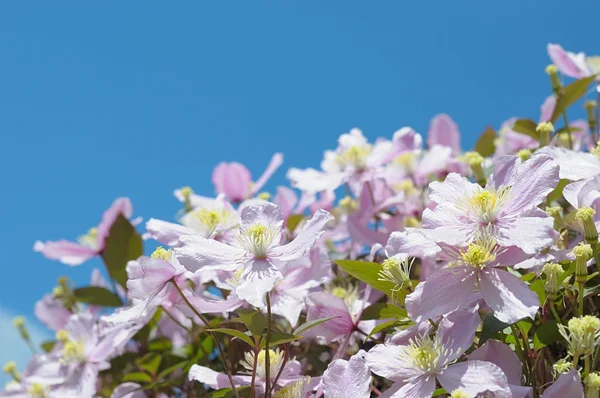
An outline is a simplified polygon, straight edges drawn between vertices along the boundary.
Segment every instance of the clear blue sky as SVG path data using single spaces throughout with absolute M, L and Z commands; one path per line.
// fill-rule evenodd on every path
M 2 194 L 0 199 L 3 251 L 0 297 L 0 323 L 15 312 L 31 315 L 34 301 L 50 290 L 59 276 L 68 273 L 80 282 L 87 282 L 93 262 L 73 269 L 31 251 L 35 239 L 74 238 L 98 223 L 102 212 L 116 196 L 130 196 L 137 215 L 171 220 L 180 206 L 171 195 L 174 188 L 189 184 L 202 194 L 212 194 L 210 177 L 213 166 L 223 160 L 244 162 L 257 177 L 274 151 L 285 152 L 285 165 L 266 188 L 283 183 L 287 167 L 318 166 L 324 149 L 335 147 L 336 137 L 354 127 L 360 127 L 368 137 L 387 136 L 406 124 L 425 134 L 431 116 L 447 111 L 457 122 L 463 135 L 463 146 L 470 147 L 487 124 L 497 126 L 511 116 L 539 117 L 539 106 L 550 90 L 544 67 L 549 63 L 545 47 L 549 41 L 561 43 L 567 49 L 598 53 L 598 2 L 530 1 L 286 1 L 206 1 L 0 2 L 0 110 Z M 1 338 L 0 363 L 14 344 L 10 338 Z

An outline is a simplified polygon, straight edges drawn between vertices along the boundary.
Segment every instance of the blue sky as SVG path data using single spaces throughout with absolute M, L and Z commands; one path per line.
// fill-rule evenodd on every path
M 3 147 L 0 163 L 3 189 L 0 198 L 3 275 L 0 292 L 0 322 L 4 325 L 13 314 L 31 315 L 34 302 L 66 272 L 80 283 L 87 283 L 93 262 L 74 269 L 45 259 L 31 250 L 35 239 L 74 238 L 98 223 L 103 210 L 118 196 L 130 196 L 137 216 L 171 219 L 179 208 L 171 190 L 189 184 L 198 192 L 211 195 L 210 171 L 220 160 L 244 162 L 257 177 L 275 151 L 285 152 L 285 165 L 266 188 L 272 189 L 283 182 L 286 168 L 317 166 L 325 149 L 334 147 L 337 136 L 359 126 L 370 139 L 388 135 L 406 124 L 425 134 L 432 115 L 447 111 L 459 124 L 465 148 L 470 146 L 489 123 L 497 127 L 510 116 L 538 117 L 540 104 L 549 93 L 548 77 L 542 72 L 549 61 L 545 49 L 547 42 L 561 42 L 565 48 L 599 54 L 596 2 L 522 1 L 466 1 L 452 2 L 382 1 L 174 2 L 1 2 L 0 7 L 0 126 Z M 0 339 L 0 361 L 23 356 L 25 348 L 9 336 Z

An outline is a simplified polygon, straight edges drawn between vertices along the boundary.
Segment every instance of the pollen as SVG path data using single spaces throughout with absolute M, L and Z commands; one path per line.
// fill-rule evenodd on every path
M 482 269 L 487 265 L 495 260 L 496 256 L 493 252 L 493 248 L 495 244 L 491 241 L 493 243 L 487 242 L 478 242 L 469 244 L 466 250 L 461 252 L 461 257 L 465 264 L 472 266 L 473 268 Z
M 6 363 L 3 368 L 3 372 L 8 374 L 12 373 L 16 371 L 16 364 L 14 361 L 10 361 Z
M 98 246 L 98 231 L 96 227 L 91 227 L 85 235 L 78 237 L 77 241 L 83 246 L 88 247 L 86 248 L 96 249 Z
M 250 252 L 257 258 L 266 258 L 269 250 L 280 238 L 280 229 L 259 223 L 256 223 L 244 229 L 242 229 L 238 239 L 243 247 Z
M 378 274 L 378 280 L 391 282 L 395 285 L 391 292 L 393 296 L 400 291 L 403 287 L 405 285 L 411 286 L 411 282 L 409 276 L 412 263 L 407 260 L 403 260 L 395 257 L 389 257 L 382 264 L 382 270 Z
M 342 167 L 350 166 L 359 169 L 364 169 L 366 165 L 367 158 L 371 151 L 371 145 L 367 145 L 365 146 L 353 146 L 349 148 L 343 152 L 337 155 L 336 160 L 337 164 Z
M 469 166 L 474 167 L 480 166 L 484 160 L 484 158 L 477 152 L 468 152 L 464 154 L 464 157 L 465 161 Z
M 271 194 L 268 192 L 262 192 L 260 193 L 256 196 L 260 199 L 267 201 L 271 198 Z
M 227 213 L 223 210 L 200 208 L 202 209 L 195 210 L 193 214 L 196 219 L 202 224 L 206 226 L 209 230 L 214 231 L 218 226 L 221 223 L 227 218 Z
M 159 246 L 151 255 L 151 259 L 158 260 L 169 261 L 170 258 L 172 254 L 170 250 L 165 249 L 161 246 Z
M 192 188 L 189 187 L 189 186 L 185 186 L 181 188 L 180 187 L 180 191 L 182 195 L 184 198 L 188 198 L 193 192 Z
M 352 212 L 358 208 L 358 204 L 356 200 L 349 196 L 346 196 L 339 201 L 339 206 L 343 207 L 345 209 L 349 212 Z
M 576 211 L 575 218 L 582 221 L 592 221 L 593 217 L 596 213 L 597 212 L 593 209 L 589 207 L 582 207 Z
M 63 344 L 66 343 L 69 339 L 69 333 L 65 330 L 60 330 L 56 332 L 55 336 L 57 341 L 59 341 L 63 343 Z
M 62 352 L 62 363 L 75 363 L 82 362 L 85 358 L 85 351 L 83 343 L 74 341 L 75 340 L 70 340 L 65 343 L 64 344 Z
M 29 387 L 28 392 L 29 396 L 32 398 L 48 398 L 49 396 L 47 388 L 45 388 L 42 384 L 38 383 L 34 383 Z
M 412 180 L 411 179 L 407 179 L 394 186 L 395 187 L 397 191 L 402 192 L 406 195 L 413 195 L 417 193 L 418 192 Z
M 545 68 L 545 72 L 549 75 L 553 75 L 558 73 L 558 69 L 556 65 L 552 64 L 550 64 Z
M 431 337 L 425 335 L 411 340 L 402 355 L 406 355 L 412 366 L 412 367 L 417 368 L 426 373 L 432 374 L 438 371 L 440 366 L 442 366 L 444 358 L 449 356 L 450 352 L 443 344 L 441 340 L 437 337 Z
M 532 151 L 529 149 L 520 149 L 522 150 L 518 151 L 517 156 L 523 161 L 525 161 L 529 159 L 532 155 Z
M 284 352 L 278 349 L 269 349 L 269 378 L 271 379 L 275 378 L 284 362 Z M 266 350 L 262 349 L 258 354 L 256 364 L 256 376 L 262 379 L 266 379 Z M 246 352 L 243 359 L 240 362 L 241 366 L 245 368 L 248 372 L 252 372 L 254 368 L 254 352 Z
M 600 157 L 600 141 L 598 141 L 596 147 L 591 149 L 590 148 L 590 153 L 598 157 Z
M 464 390 L 460 389 L 457 389 L 451 392 L 450 398 L 470 398 L 469 396 Z
M 600 374 L 597 372 L 593 372 L 588 375 L 585 380 L 586 387 L 596 390 L 600 389 Z
M 12 321 L 13 326 L 17 328 L 21 328 L 24 327 L 25 323 L 25 318 L 22 316 L 16 316 L 18 317 L 14 317 Z
M 572 255 L 579 259 L 585 259 L 585 261 L 589 260 L 593 255 L 593 250 L 589 244 L 586 244 L 582 242 L 579 245 L 574 247 L 571 252 Z
M 415 163 L 416 158 L 416 154 L 412 152 L 406 152 L 397 156 L 393 159 L 393 163 L 403 168 L 408 170 L 412 169 Z
M 555 131 L 554 126 L 551 122 L 542 122 L 538 124 L 536 128 L 536 132 L 543 134 L 549 134 Z

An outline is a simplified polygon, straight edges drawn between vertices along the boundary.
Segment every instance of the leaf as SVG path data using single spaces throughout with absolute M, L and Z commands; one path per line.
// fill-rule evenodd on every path
M 570 182 L 570 180 L 564 179 L 560 179 L 558 183 L 556 188 L 553 191 L 548 194 L 547 198 L 547 202 L 550 203 L 554 201 L 559 200 L 562 196 L 564 189 Z
M 136 259 L 143 255 L 143 244 L 142 237 L 136 231 L 132 224 L 120 213 L 110 229 L 109 234 L 105 239 L 105 247 L 102 256 L 111 277 L 122 286 L 125 287 L 127 280 L 126 266 L 128 261 Z
M 233 390 L 230 388 L 224 388 L 226 389 L 221 389 L 217 391 L 214 391 L 203 397 L 205 398 L 234 398 Z M 249 398 L 251 395 L 250 386 L 246 386 L 242 387 L 238 387 L 237 390 L 239 396 L 243 398 Z
M 520 279 L 525 282 L 529 282 L 536 278 L 537 276 L 535 272 L 531 272 L 521 276 Z
M 161 371 L 158 375 L 158 379 L 162 379 L 174 372 L 185 367 L 188 363 L 188 361 L 187 360 L 175 364 Z
M 269 343 L 269 347 L 274 347 L 274 346 L 290 342 L 304 338 L 305 337 L 292 334 L 276 332 L 271 334 L 271 338 Z M 266 340 L 262 339 L 260 344 L 260 348 L 265 348 Z
M 392 318 L 399 319 L 405 318 L 407 315 L 407 311 L 403 308 L 396 305 L 384 303 L 377 303 L 368 307 L 363 311 L 361 315 L 360 320 L 375 320 L 388 319 Z
M 58 342 L 54 341 L 45 341 L 41 343 L 40 346 L 44 352 L 49 353 L 55 345 Z
M 259 310 L 253 309 L 246 309 L 242 308 L 237 310 L 240 319 L 246 326 L 251 333 L 255 336 L 261 336 L 267 324 L 267 321 L 264 315 Z
M 173 347 L 173 345 L 170 339 L 164 338 L 158 338 L 149 343 L 148 349 L 151 351 L 170 351 Z
M 540 305 L 544 305 L 546 298 L 545 285 L 545 281 L 541 279 L 539 279 L 534 281 L 534 282 L 530 284 L 530 289 L 535 292 L 538 296 L 538 298 Z
M 125 375 L 122 380 L 124 382 L 128 382 L 145 383 L 143 384 L 151 383 L 154 381 L 153 380 L 149 374 L 141 372 L 134 372 Z
M 434 391 L 432 397 L 441 396 L 439 395 L 447 394 L 447 391 L 443 388 L 439 388 Z
M 251 346 L 254 347 L 254 343 L 250 337 L 251 336 L 249 336 L 243 332 L 235 329 L 221 328 L 217 328 L 215 329 L 207 329 L 207 331 L 209 331 L 226 334 L 237 338 L 244 341 L 245 342 Z
M 299 335 L 304 332 L 316 326 L 332 319 L 337 318 L 337 316 L 332 316 L 330 317 L 317 319 L 312 321 L 307 322 L 301 325 L 293 331 L 294 336 L 295 335 Z
M 291 214 L 287 219 L 287 227 L 290 233 L 293 233 L 298 226 L 300 222 L 304 219 L 304 215 L 300 214 Z
M 583 97 L 586 93 L 590 84 L 596 79 L 596 74 L 588 77 L 577 80 L 563 88 L 561 95 L 559 95 L 550 121 L 554 123 L 558 120 L 559 116 L 570 106 Z
M 121 299 L 114 293 L 103 287 L 97 286 L 90 286 L 86 287 L 78 288 L 73 291 L 76 301 L 91 305 L 109 307 L 117 307 L 122 305 Z
M 162 358 L 160 354 L 152 352 L 145 355 L 141 358 L 136 361 L 137 365 L 142 369 L 153 375 L 156 375 L 162 361 Z
M 392 291 L 395 287 L 395 284 L 391 282 L 379 280 L 379 273 L 382 269 L 382 265 L 373 262 L 369 262 L 349 260 L 337 260 L 336 264 L 342 268 L 346 272 L 355 278 L 370 285 L 380 291 L 392 298 Z
M 489 339 L 499 332 L 510 326 L 510 325 L 503 322 L 494 317 L 491 312 L 484 317 L 482 330 L 480 338 L 479 344 L 482 345 Z
M 527 135 L 533 138 L 538 141 L 540 140 L 540 134 L 536 131 L 537 127 L 537 123 L 530 119 L 519 119 L 512 125 L 512 130 L 519 133 Z
M 369 334 L 366 339 L 368 339 L 372 336 L 384 331 L 387 331 L 388 329 L 392 329 L 406 324 L 406 322 L 400 321 L 395 320 L 395 321 L 384 322 L 384 323 L 379 324 L 373 328 Z
M 495 145 L 496 133 L 494 129 L 490 126 L 488 126 L 481 135 L 477 141 L 475 145 L 474 150 L 484 157 L 488 157 L 492 156 L 495 152 Z
M 536 331 L 534 337 L 534 347 L 536 350 L 560 340 L 561 337 L 556 320 L 548 320 L 541 325 Z

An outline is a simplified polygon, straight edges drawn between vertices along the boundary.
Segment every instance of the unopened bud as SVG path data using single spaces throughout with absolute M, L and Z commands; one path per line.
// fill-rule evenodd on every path
M 590 373 L 585 379 L 584 382 L 586 386 L 586 398 L 598 398 L 600 395 L 600 374 L 597 372 Z
M 532 155 L 532 151 L 529 149 L 521 149 L 517 154 L 518 157 L 523 161 L 525 161 L 529 159 Z
M 464 154 L 464 158 L 465 162 L 469 165 L 472 171 L 475 181 L 480 184 L 485 183 L 486 177 L 485 179 L 485 174 L 483 169 L 483 165 L 484 159 L 478 152 L 468 152 Z
M 3 372 L 11 376 L 14 380 L 15 381 L 20 382 L 21 378 L 21 376 L 17 370 L 17 367 L 15 362 L 14 361 L 10 361 L 5 364 L 3 368 Z
M 593 251 L 592 247 L 588 244 L 582 242 L 573 248 L 570 254 L 576 257 L 576 268 L 575 272 L 578 283 L 585 283 L 588 272 L 587 269 L 587 261 L 591 259 L 593 255 Z
M 544 146 L 549 144 L 550 142 L 552 133 L 555 131 L 554 126 L 551 122 L 542 122 L 537 125 L 536 130 L 540 137 L 539 142 L 540 142 L 540 146 Z
M 555 295 L 560 289 L 560 283 L 563 282 L 559 280 L 559 276 L 562 274 L 563 270 L 561 264 L 555 263 L 548 263 L 543 266 L 542 272 L 546 277 L 545 285 L 545 289 L 548 295 L 551 296 Z
M 580 221 L 584 229 L 584 233 L 586 241 L 589 245 L 594 245 L 598 243 L 598 232 L 594 220 L 595 210 L 589 207 L 582 207 L 576 211 L 575 219 Z
M 550 78 L 552 89 L 555 93 L 559 93 L 562 88 L 562 85 L 558 76 L 558 69 L 555 65 L 551 64 L 546 67 L 546 72 L 550 77 Z
M 596 128 L 597 123 L 595 110 L 597 106 L 597 102 L 592 100 L 589 100 L 584 103 L 584 106 L 587 111 L 587 117 L 589 126 L 591 131 L 594 132 Z
M 29 340 L 30 336 L 25 323 L 25 318 L 22 316 L 18 316 L 14 318 L 13 318 L 12 322 L 14 327 L 17 328 L 22 338 L 27 341 Z
M 586 315 L 587 316 L 576 317 L 569 320 L 567 326 L 559 325 L 559 331 L 568 343 L 569 347 L 569 353 L 574 357 L 584 357 L 591 354 L 598 343 L 598 340 L 600 336 L 600 319 L 594 316 Z
M 260 193 L 256 196 L 260 199 L 267 201 L 271 198 L 271 194 L 268 192 L 262 192 Z
M 554 228 L 556 231 L 560 231 L 564 228 L 566 227 L 565 220 L 564 222 L 562 207 L 558 206 L 548 206 L 550 207 L 546 207 L 546 213 L 551 216 L 554 220 Z

